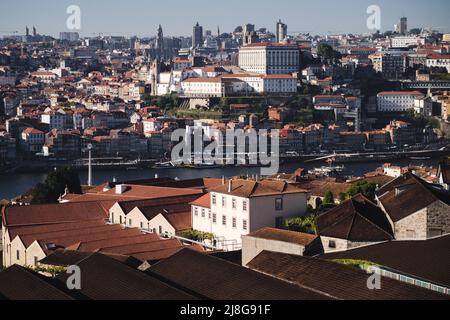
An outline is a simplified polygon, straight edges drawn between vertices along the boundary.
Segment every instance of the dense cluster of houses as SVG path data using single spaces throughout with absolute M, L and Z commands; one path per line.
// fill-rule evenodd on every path
M 448 191 L 449 159 L 443 159 L 437 172 L 433 173 L 433 182 L 426 181 L 414 173 L 431 174 L 425 169 L 402 169 L 398 175 L 394 167 L 386 165 L 384 171 L 389 174 L 369 175 L 361 179 L 379 183 L 374 202 L 361 194 L 336 203 L 335 207 L 318 215 L 316 234 L 310 234 L 286 230 L 284 222 L 290 218 L 304 217 L 308 215 L 308 203 L 321 197 L 319 189 L 343 190 L 353 182 L 340 183 L 336 181 L 315 179 L 302 175 L 300 169 L 294 174 L 261 179 L 199 179 L 182 181 L 164 178 L 124 182 L 111 182 L 85 189 L 82 194 L 67 193 L 60 197 L 60 204 L 38 205 L 11 205 L 4 208 L 2 214 L 2 234 L 3 266 L 9 268 L 0 275 L 1 284 L 5 274 L 35 273 L 22 267 L 44 271 L 50 266 L 68 266 L 67 261 L 79 262 L 81 266 L 92 261 L 102 261 L 117 272 L 122 268 L 133 268 L 136 275 L 157 273 L 172 281 L 183 283 L 190 267 L 196 269 L 217 264 L 217 268 L 233 268 L 251 277 L 261 273 L 272 276 L 280 286 L 288 281 L 297 291 L 303 286 L 319 289 L 328 298 L 358 299 L 364 296 L 369 299 L 388 297 L 395 299 L 408 299 L 443 298 L 450 293 L 448 274 L 444 271 L 450 261 L 438 255 L 445 255 L 450 233 L 450 195 Z M 398 246 L 408 246 L 413 250 L 428 246 L 436 255 L 435 263 L 442 266 L 436 272 L 422 266 L 412 271 L 412 265 L 398 266 L 395 260 L 378 260 L 380 256 L 364 259 L 355 259 L 363 270 L 352 269 L 329 260 L 327 256 L 370 256 L 372 248 L 389 251 Z M 359 280 L 371 268 L 376 268 L 386 279 L 379 294 L 362 286 L 355 291 L 349 287 L 339 294 L 331 284 L 326 290 L 321 282 L 321 273 L 328 274 L 332 283 L 344 274 Z M 192 230 L 202 235 L 197 238 L 188 238 L 182 233 Z M 315 270 L 305 279 L 301 270 Z M 321 298 L 310 293 L 300 299 Z M 210 292 L 212 298 L 230 298 Z M 335 269 L 341 272 L 333 277 L 328 273 Z M 91 286 L 109 286 L 100 281 Z M 0 290 L 0 295 L 9 290 L 7 286 Z M 112 295 L 122 295 L 111 287 Z M 221 281 L 228 283 L 233 280 L 224 277 Z M 93 269 L 101 266 L 92 262 Z M 393 287 L 400 291 L 394 295 Z M 180 267 L 185 272 L 175 272 Z

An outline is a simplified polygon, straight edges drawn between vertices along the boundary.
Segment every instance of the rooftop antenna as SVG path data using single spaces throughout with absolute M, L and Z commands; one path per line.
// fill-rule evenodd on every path
M 92 150 L 93 146 L 94 145 L 90 144 L 87 146 L 88 150 L 89 157 L 88 170 L 88 186 L 91 187 L 93 185 L 92 180 Z

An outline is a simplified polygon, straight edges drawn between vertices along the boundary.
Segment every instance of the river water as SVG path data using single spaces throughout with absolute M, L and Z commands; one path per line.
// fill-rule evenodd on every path
M 207 169 L 198 170 L 182 168 L 166 169 L 152 169 L 95 171 L 93 173 L 93 183 L 98 185 L 108 181 L 112 181 L 114 177 L 119 181 L 133 180 L 153 178 L 157 175 L 159 177 L 163 177 L 178 178 L 182 180 L 199 178 L 204 177 L 216 178 L 237 176 L 244 175 L 253 175 L 260 174 L 260 168 L 230 167 L 229 168 Z M 25 193 L 38 183 L 45 181 L 47 173 L 43 172 L 41 173 L 19 174 L 0 174 L 0 199 L 10 199 Z M 344 175 L 360 176 L 377 168 L 382 166 L 384 162 L 372 162 L 368 163 L 357 163 L 345 165 Z M 326 164 L 318 163 L 310 164 L 301 163 L 292 163 L 281 166 L 279 173 L 291 173 L 300 167 L 309 170 Z M 438 160 L 416 161 L 406 160 L 392 163 L 396 165 L 405 166 L 409 164 L 418 165 L 437 166 Z M 87 171 L 85 172 L 80 172 L 80 179 L 83 185 L 87 183 Z

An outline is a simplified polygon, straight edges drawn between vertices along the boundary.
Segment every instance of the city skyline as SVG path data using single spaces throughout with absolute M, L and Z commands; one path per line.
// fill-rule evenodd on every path
M 442 0 L 432 0 L 433 6 L 423 2 L 402 0 L 393 2 L 385 0 L 375 2 L 367 0 L 360 1 L 352 0 L 345 0 L 338 3 L 326 0 L 313 3 L 303 1 L 281 0 L 275 5 L 267 0 L 258 1 L 257 8 L 250 2 L 241 3 L 236 0 L 229 0 L 226 7 L 218 7 L 217 1 L 193 0 L 188 6 L 177 0 L 173 1 L 170 9 L 163 3 L 142 3 L 136 0 L 131 0 L 126 3 L 116 3 L 112 6 L 108 7 L 104 0 L 93 3 L 84 0 L 76 1 L 56 1 L 47 0 L 34 3 L 7 0 L 2 3 L 3 10 L 0 14 L 0 34 L 7 35 L 15 31 L 19 34 L 25 34 L 25 27 L 36 26 L 38 33 L 56 36 L 61 32 L 69 31 L 66 26 L 66 21 L 69 15 L 65 12 L 69 5 L 79 5 L 82 13 L 81 30 L 77 30 L 81 36 L 88 37 L 100 34 L 147 37 L 156 35 L 158 25 L 162 24 L 166 36 L 191 36 L 192 28 L 198 20 L 205 30 L 216 30 L 218 25 L 223 32 L 232 32 L 236 26 L 248 23 L 256 24 L 256 28 L 264 27 L 275 33 L 276 22 L 280 19 L 288 25 L 288 34 L 307 32 L 313 34 L 342 33 L 369 33 L 366 24 L 368 16 L 365 9 L 373 3 L 381 7 L 381 31 L 392 30 L 401 17 L 408 17 L 408 28 L 423 27 L 432 27 L 442 32 L 450 32 L 450 24 L 447 18 L 445 7 L 450 8 L 448 1 Z M 219 18 L 214 14 L 220 8 L 221 13 Z M 181 10 L 169 10 L 181 6 L 186 6 Z M 340 16 L 336 18 L 336 11 Z M 7 12 L 16 12 L 13 15 Z

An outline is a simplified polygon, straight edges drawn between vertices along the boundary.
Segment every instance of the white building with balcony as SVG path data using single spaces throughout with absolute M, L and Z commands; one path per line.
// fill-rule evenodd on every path
M 226 250 L 232 250 L 240 247 L 242 242 L 241 237 L 262 228 L 269 227 L 283 227 L 285 219 L 307 215 L 307 192 L 283 181 L 274 181 L 230 180 L 223 185 L 213 189 L 209 193 L 192 203 L 192 225 L 195 230 L 214 234 L 218 246 Z

